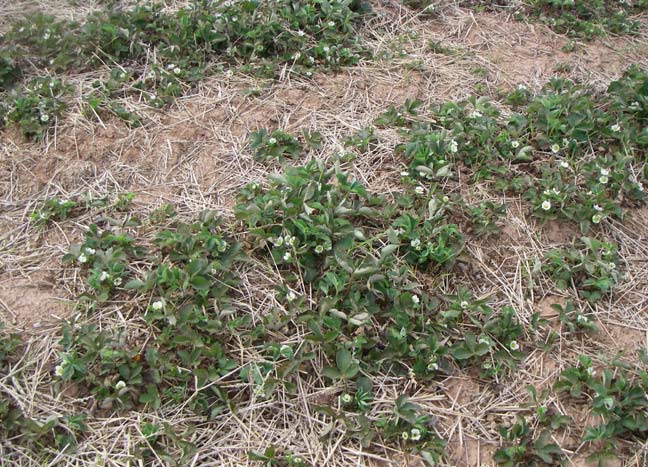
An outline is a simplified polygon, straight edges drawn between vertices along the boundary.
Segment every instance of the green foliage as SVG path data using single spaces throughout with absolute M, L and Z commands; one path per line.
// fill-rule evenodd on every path
M 280 130 L 276 130 L 270 133 L 265 128 L 251 133 L 249 140 L 249 148 L 255 151 L 255 160 L 264 160 L 272 158 L 279 159 L 281 162 L 285 158 L 295 158 L 299 156 L 302 151 L 302 147 L 296 138 Z
M 646 9 L 648 5 L 644 0 L 640 0 L 636 2 L 630 2 L 611 0 L 532 0 L 529 14 L 538 18 L 538 20 L 551 26 L 556 32 L 588 40 L 607 33 L 620 34 L 636 34 L 640 26 L 639 21 L 629 18 L 636 12 Z
M 593 302 L 599 300 L 611 290 L 620 280 L 622 276 L 619 270 L 619 259 L 616 245 L 608 242 L 602 242 L 593 238 L 582 237 L 579 244 L 568 249 L 550 250 L 546 256 L 546 262 L 543 267 L 544 271 L 551 275 L 559 289 L 565 289 L 571 285 L 575 286 L 583 298 Z
M 45 76 L 31 80 L 20 93 L 14 94 L 10 99 L 6 117 L 7 121 L 18 125 L 25 137 L 42 138 L 48 129 L 62 114 L 66 106 L 62 99 L 67 90 L 60 79 Z
M 76 201 L 54 198 L 50 198 L 43 203 L 41 207 L 33 211 L 30 216 L 31 221 L 37 226 L 42 226 L 47 224 L 51 221 L 58 221 L 66 219 L 77 205 Z
M 13 24 L 11 30 L 0 38 L 0 90 L 7 89 L 19 79 L 23 70 L 35 69 L 42 73 L 71 71 L 82 72 L 102 68 L 107 62 L 113 66 L 108 77 L 93 83 L 91 92 L 86 93 L 85 115 L 91 118 L 101 118 L 101 114 L 112 114 L 135 126 L 142 123 L 140 118 L 117 100 L 132 95 L 154 107 L 161 107 L 183 93 L 207 75 L 218 71 L 238 69 L 272 77 L 286 64 L 293 73 L 311 76 L 315 69 L 334 69 L 356 63 L 361 53 L 354 27 L 368 10 L 366 3 L 357 0 L 340 2 L 283 0 L 270 2 L 247 0 L 233 3 L 195 1 L 180 10 L 169 12 L 160 4 L 145 5 L 126 10 L 109 8 L 89 15 L 82 23 L 58 19 L 42 13 L 31 14 Z M 25 97 L 8 99 L 8 106 L 13 109 L 7 120 L 18 123 L 27 137 L 42 137 L 54 118 L 64 110 L 60 93 L 43 94 L 30 83 Z M 151 63 L 151 53 L 157 58 Z
M 620 362 L 615 362 L 616 368 L 604 368 L 598 377 L 591 359 L 581 354 L 579 366 L 565 369 L 553 389 L 558 392 L 568 392 L 572 397 L 587 401 L 592 414 L 599 416 L 600 424 L 588 427 L 584 436 L 584 441 L 597 442 L 601 446 L 598 453 L 599 457 L 616 449 L 615 440 L 644 441 L 648 432 L 648 401 L 646 394 L 648 387 L 648 373 L 641 371 L 637 374 L 630 372 L 627 365 Z

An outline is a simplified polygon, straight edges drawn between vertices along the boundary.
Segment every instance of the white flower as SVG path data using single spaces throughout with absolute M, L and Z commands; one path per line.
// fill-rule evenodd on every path
M 467 301 L 463 301 L 460 303 L 460 307 L 463 309 L 466 309 L 468 307 L 469 303 Z
M 469 115 L 469 117 L 476 118 L 481 117 L 482 115 L 482 113 L 478 110 L 473 110 Z
M 594 224 L 598 224 L 601 222 L 602 218 L 603 217 L 599 214 L 594 214 L 591 219 Z
M 228 69 L 225 74 L 228 77 L 232 77 L 233 75 L 233 70 L 229 69 Z
M 290 252 L 285 252 L 282 258 L 283 260 L 283 261 L 287 262 L 291 260 L 292 256 Z
M 511 141 L 511 146 L 514 148 L 518 148 L 520 144 L 519 141 L 515 140 Z
M 410 246 L 418 250 L 421 248 L 421 241 L 418 237 L 410 241 Z
M 44 123 L 49 121 L 49 115 L 47 114 L 41 114 L 40 117 L 41 122 L 45 122 Z
M 402 432 L 401 436 L 403 440 L 407 441 L 409 438 L 409 433 L 405 431 L 403 432 Z
M 115 389 L 119 391 L 120 390 L 126 388 L 126 383 L 123 381 L 121 380 L 117 382 L 115 386 Z
M 602 209 L 598 204 L 596 204 L 593 206 L 594 210 L 601 212 L 599 211 L 603 211 L 603 207 Z
M 341 400 L 344 404 L 348 404 L 352 402 L 353 398 L 350 394 L 346 393 L 341 396 Z
M 316 252 L 314 253 L 321 254 L 324 250 L 324 246 L 322 245 L 317 245 L 314 250 Z
M 560 145 L 556 143 L 551 146 L 551 151 L 554 153 L 558 153 L 560 150 Z
M 544 200 L 541 206 L 543 210 L 547 211 L 551 209 L 551 202 L 548 200 Z
M 586 316 L 582 315 L 578 315 L 576 321 L 581 324 L 585 324 L 589 322 L 589 320 Z
M 296 242 L 296 237 L 295 237 L 288 234 L 284 236 L 285 243 L 288 245 L 294 246 Z
M 421 431 L 417 428 L 412 428 L 411 433 L 411 439 L 412 441 L 416 441 L 420 440 L 421 436 Z
M 428 371 L 437 371 L 438 369 L 439 368 L 437 363 L 435 362 L 431 362 L 433 363 L 429 363 L 427 366 Z
M 333 27 L 335 26 L 335 22 L 333 21 L 329 21 L 328 24 L 329 27 Z
M 173 73 L 177 75 L 181 73 L 182 72 L 181 68 L 178 67 L 173 70 Z
M 412 302 L 416 305 L 418 305 L 420 302 L 420 298 L 416 295 L 412 295 Z
M 607 184 L 609 180 L 607 176 L 603 175 L 599 177 L 599 182 L 602 184 Z
M 600 173 L 602 176 L 606 176 L 609 175 L 609 170 L 604 168 L 603 168 L 600 169 Z
M 608 267 L 611 271 L 612 270 L 616 269 L 616 264 L 612 262 L 608 263 Z
M 108 272 L 104 271 L 102 271 L 99 277 L 99 281 L 102 282 L 106 281 L 110 276 Z
M 329 53 L 330 49 L 328 46 L 324 46 L 323 49 L 323 51 L 327 54 Z
M 597 373 L 596 372 L 593 367 L 588 367 L 586 370 L 586 371 L 589 376 L 593 376 Z
M 313 56 L 309 56 L 308 59 L 310 63 L 314 63 L 315 62 L 315 58 Z
M 87 262 L 87 256 L 85 254 L 81 253 L 77 258 L 78 262 L 82 264 Z
M 524 85 L 522 84 L 520 84 L 517 86 L 518 90 L 522 91 L 526 91 L 528 88 Z
M 151 308 L 156 311 L 162 310 L 163 306 L 163 302 L 160 300 L 159 300 L 152 303 Z
M 292 302 L 297 298 L 296 294 L 292 291 L 289 291 L 286 295 L 286 299 L 288 302 Z
M 458 150 L 458 143 L 453 139 L 452 139 L 449 144 L 449 148 L 452 153 L 456 153 Z
M 96 252 L 96 250 L 92 248 L 88 247 L 87 247 L 83 250 L 89 255 L 94 255 Z
M 569 168 L 569 163 L 566 161 L 561 161 L 560 164 L 561 167 L 564 168 Z
M 283 237 L 280 236 L 276 238 L 272 238 L 268 239 L 277 247 L 281 247 L 283 245 L 284 241 Z
M 615 124 L 610 127 L 610 129 L 614 132 L 620 132 L 621 130 L 621 126 L 619 124 Z
M 118 277 L 113 280 L 113 284 L 116 286 L 120 286 L 122 283 L 122 278 Z
M 642 183 L 638 182 L 637 185 L 637 190 L 641 192 L 644 192 L 644 187 Z
M 515 341 L 511 341 L 511 344 L 510 342 L 509 347 L 510 349 L 515 351 L 519 349 L 519 345 L 517 341 L 513 340 Z
M 552 190 L 553 194 L 558 195 L 560 194 L 560 190 L 556 189 L 558 188 L 553 188 Z
M 446 195 L 445 194 L 442 198 L 442 200 L 444 203 L 448 203 L 450 200 L 450 198 Z
M 273 145 L 275 145 L 277 142 L 276 138 L 272 137 L 271 136 L 268 140 L 268 144 Z
M 308 71 L 304 74 L 306 74 L 306 76 L 310 77 L 312 76 L 312 72 Z
M 44 40 L 48 40 L 51 37 L 50 34 L 49 30 L 46 30 L 42 37 L 43 37 Z
M 295 60 L 298 60 L 301 56 L 301 52 L 297 51 L 293 56 L 294 61 Z
M 305 36 L 305 32 L 301 30 L 298 30 L 297 33 L 298 36 L 301 37 Z
M 64 370 L 64 366 L 62 365 L 57 365 L 55 368 L 54 373 L 56 376 L 61 377 L 63 376 Z
M 419 185 L 420 186 L 415 187 L 415 190 L 414 190 L 416 194 L 420 195 L 424 194 L 425 191 L 424 187 Z
M 548 196 L 552 194 L 552 191 L 548 189 L 545 189 L 543 193 L 546 196 Z
M 410 175 L 408 171 L 403 171 L 400 173 L 401 177 L 408 177 Z

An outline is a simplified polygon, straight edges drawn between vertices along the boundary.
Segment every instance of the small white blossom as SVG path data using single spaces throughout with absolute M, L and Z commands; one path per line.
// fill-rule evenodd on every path
M 616 264 L 612 262 L 608 263 L 608 267 L 611 271 L 612 270 L 616 269 Z
M 593 367 L 588 367 L 586 370 L 586 371 L 589 376 L 593 376 L 597 373 L 596 372 Z
M 276 138 L 272 137 L 271 136 L 268 140 L 268 144 L 273 145 L 275 145 L 277 142 Z
M 51 36 L 49 30 L 46 30 L 42 37 L 43 37 L 43 40 L 48 40 Z
M 421 241 L 418 237 L 410 241 L 410 246 L 418 250 L 421 248 Z
M 89 255 L 94 255 L 96 252 L 97 251 L 93 248 L 87 247 L 83 250 Z
M 276 238 L 272 238 L 268 239 L 277 247 L 281 247 L 283 245 L 284 241 L 283 237 L 280 236 Z
M 442 200 L 444 203 L 448 203 L 450 200 L 450 198 L 446 195 L 445 194 L 442 198 Z
M 401 436 L 403 440 L 407 441 L 409 438 L 409 433 L 405 431 L 403 432 L 402 432 Z
M 569 168 L 569 163 L 566 161 L 561 161 L 560 164 L 561 167 L 564 168 Z
M 122 278 L 118 277 L 113 280 L 113 284 L 116 286 L 120 286 L 122 283 Z
M 463 309 L 466 309 L 468 307 L 469 303 L 467 301 L 463 301 L 460 303 L 460 307 Z
M 509 348 L 514 351 L 515 351 L 519 349 L 519 345 L 517 341 L 513 340 L 515 341 L 511 341 L 510 345 L 509 343 Z
M 598 224 L 601 222 L 602 218 L 603 217 L 599 214 L 594 214 L 591 219 L 594 224 Z
M 610 127 L 610 129 L 614 132 L 620 132 L 621 130 L 621 126 L 619 124 L 615 124 Z
M 40 117 L 41 122 L 48 122 L 50 117 L 49 116 L 48 114 L 41 114 Z
M 408 171 L 403 171 L 400 173 L 401 177 L 408 177 L 410 175 Z
M 416 194 L 420 195 L 424 194 L 425 190 L 423 186 L 417 186 L 414 191 L 415 191 Z
M 547 211 L 551 209 L 551 202 L 548 200 L 544 200 L 541 206 L 543 210 Z
M 87 262 L 87 256 L 83 253 L 79 255 L 77 259 L 79 263 L 81 263 L 82 264 Z
M 514 148 L 518 148 L 520 144 L 519 141 L 515 140 L 511 141 L 511 146 Z
M 333 27 L 335 26 L 335 22 L 333 21 L 329 21 L 328 24 L 329 27 Z
M 120 390 L 126 388 L 126 383 L 123 381 L 121 380 L 117 382 L 115 386 L 115 389 L 119 391 Z
M 639 182 L 638 184 L 637 182 L 637 190 L 641 192 L 644 192 L 644 188 L 643 184 Z
M 347 393 L 346 393 L 341 396 L 341 400 L 344 404 L 348 404 L 352 402 L 353 398 L 354 397 Z
M 600 169 L 600 173 L 602 176 L 606 176 L 609 175 L 609 170 L 604 168 L 603 168 Z
M 558 195 L 560 194 L 560 190 L 556 189 L 558 188 L 553 188 L 552 191 L 553 194 Z
M 418 305 L 420 302 L 420 298 L 416 295 L 412 295 L 412 302 L 416 305 Z
M 297 298 L 295 293 L 293 291 L 289 291 L 286 295 L 286 299 L 288 302 L 292 302 Z
M 452 139 L 449 144 L 449 148 L 452 153 L 456 153 L 458 150 L 458 143 L 453 139 Z
M 551 151 L 554 153 L 558 153 L 560 150 L 560 145 L 556 143 L 551 146 Z
M 283 261 L 287 262 L 291 260 L 292 256 L 290 252 L 285 252 L 282 258 L 283 260 Z
M 153 302 L 151 306 L 153 310 L 158 311 L 162 309 L 163 307 L 163 302 L 160 300 Z
M 305 36 L 305 32 L 301 30 L 298 30 L 297 33 L 298 36 L 301 37 Z
M 582 315 L 578 315 L 576 321 L 581 324 L 585 324 L 589 322 L 589 320 L 586 316 Z
M 284 240 L 287 245 L 289 245 L 294 246 L 296 242 L 296 237 L 295 237 L 288 234 L 284 236 Z
M 609 178 L 607 176 L 603 175 L 599 177 L 599 182 L 602 184 L 607 184 L 609 180 Z
M 63 376 L 64 370 L 64 366 L 62 365 L 57 365 L 55 368 L 54 373 L 56 376 L 61 377 Z
M 593 209 L 600 212 L 601 211 L 603 211 L 603 207 L 602 209 L 598 204 L 595 204 L 593 207 Z
M 102 271 L 99 277 L 99 281 L 102 282 L 106 281 L 110 276 L 108 272 L 104 271 Z
M 435 362 L 431 362 L 433 363 L 429 363 L 427 366 L 428 371 L 437 371 L 438 369 L 439 368 L 437 363 Z
M 327 54 L 329 53 L 330 49 L 328 46 L 324 46 L 322 50 Z
M 412 428 L 411 433 L 411 440 L 414 441 L 419 441 L 421 438 L 421 431 L 417 428 Z
M 322 245 L 317 245 L 314 250 L 316 252 L 314 253 L 321 254 L 324 250 L 324 246 Z

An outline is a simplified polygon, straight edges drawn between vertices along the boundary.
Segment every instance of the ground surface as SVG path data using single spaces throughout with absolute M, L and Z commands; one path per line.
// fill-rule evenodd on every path
M 9 330 L 20 332 L 27 341 L 20 377 L 0 380 L 24 411 L 45 419 L 70 407 L 91 403 L 77 398 L 72 385 L 60 393 L 51 392 L 45 383 L 55 364 L 60 320 L 80 313 L 73 306 L 84 282 L 60 260 L 71 244 L 82 239 L 86 217 L 38 230 L 29 224 L 28 215 L 46 197 L 72 198 L 87 193 L 99 196 L 121 192 L 134 192 L 136 208 L 146 213 L 163 203 L 172 203 L 183 218 L 189 219 L 208 207 L 231 217 L 237 193 L 247 182 L 263 182 L 267 174 L 279 167 L 255 162 L 246 146 L 248 133 L 259 128 L 281 128 L 296 134 L 303 129 L 320 130 L 325 141 L 315 158 L 342 151 L 344 138 L 368 125 L 390 105 L 399 105 L 407 98 L 417 98 L 428 104 L 465 98 L 476 91 L 497 97 L 497 91 L 523 85 L 537 90 L 556 74 L 604 87 L 631 63 L 648 66 L 648 36 L 611 37 L 580 43 L 574 52 L 561 51 L 567 40 L 541 25 L 518 22 L 503 13 L 482 13 L 450 7 L 440 16 L 420 17 L 389 2 L 379 3 L 375 27 L 387 24 L 388 35 L 365 34 L 364 42 L 375 51 L 376 58 L 333 74 L 319 73 L 311 80 L 290 77 L 274 82 L 259 82 L 241 75 L 211 77 L 167 109 L 146 111 L 151 122 L 135 130 L 114 119 L 92 124 L 73 110 L 43 143 L 29 143 L 10 127 L 0 135 L 0 238 L 0 313 Z M 578 353 L 619 353 L 636 360 L 639 348 L 648 344 L 648 211 L 640 209 L 630 212 L 624 224 L 612 220 L 602 228 L 620 244 L 628 280 L 593 309 L 600 333 L 563 340 L 548 353 L 534 352 L 526 357 L 515 379 L 503 381 L 498 387 L 484 384 L 472 374 L 454 374 L 429 385 L 406 378 L 386 378 L 374 399 L 379 402 L 392 401 L 403 392 L 439 419 L 439 432 L 448 442 L 449 463 L 459 466 L 492 465 L 492 454 L 499 445 L 498 425 L 514 418 L 515 410 L 527 397 L 525 386 L 548 387 Z M 297 397 L 285 394 L 250 405 L 232 417 L 223 417 L 213 429 L 196 431 L 193 441 L 209 448 L 209 455 L 191 465 L 246 465 L 249 449 L 263 450 L 270 443 L 291 448 L 317 466 L 380 465 L 423 465 L 418 458 L 406 458 L 391 448 L 365 450 L 357 444 L 344 441 L 341 430 L 324 439 L 319 436 L 328 423 L 308 405 L 334 400 L 339 391 L 322 385 L 299 388 Z M 543 225 L 531 217 L 522 200 L 502 198 L 508 208 L 499 237 L 467 243 L 476 295 L 497 291 L 497 299 L 513 304 L 519 317 L 525 321 L 537 310 L 561 331 L 551 304 L 564 303 L 570 294 L 542 281 L 531 295 L 522 292 L 530 259 L 553 247 L 571 243 L 579 234 L 576 228 L 551 222 Z M 67 465 L 93 465 L 94 458 L 102 458 L 106 465 L 122 465 L 120 455 L 141 436 L 139 429 L 143 420 L 155 421 L 159 414 L 133 412 L 117 416 L 98 414 L 91 422 L 79 454 L 59 460 Z M 389 197 L 398 196 L 398 174 L 403 168 L 390 143 L 382 141 L 376 151 L 358 157 L 352 171 L 364 185 Z M 82 15 L 94 5 L 57 9 L 54 4 L 15 1 L 3 2 L 1 26 L 26 9 L 44 7 L 59 15 Z M 567 430 L 558 441 L 568 453 L 568 465 L 582 466 L 587 449 L 576 434 Z M 122 325 L 132 318 L 118 305 L 93 318 L 102 326 Z M 178 427 L 191 423 L 190 415 L 172 411 L 162 415 Z M 429 49 L 429 41 L 440 42 L 457 53 L 443 55 Z M 467 198 L 480 199 L 480 188 L 467 184 L 460 189 Z M 641 453 L 626 457 L 624 465 L 646 465 Z M 398 47 L 403 52 L 396 58 L 380 59 L 380 53 Z M 574 408 L 562 407 L 575 419 L 586 425 L 588 413 L 569 413 Z M 245 90 L 260 87 L 258 95 L 246 96 Z M 15 465 L 30 465 L 28 454 Z M 251 282 L 253 288 L 270 284 Z

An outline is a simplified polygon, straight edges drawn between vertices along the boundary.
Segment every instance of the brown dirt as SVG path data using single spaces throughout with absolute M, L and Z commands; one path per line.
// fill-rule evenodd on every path
M 57 323 L 62 319 L 69 315 L 70 311 L 56 295 L 51 283 L 40 281 L 35 281 L 29 278 L 17 277 L 3 280 L 0 284 L 0 303 L 1 307 L 0 314 L 2 320 L 19 330 L 26 332 L 37 332 L 42 328 L 46 328 Z

